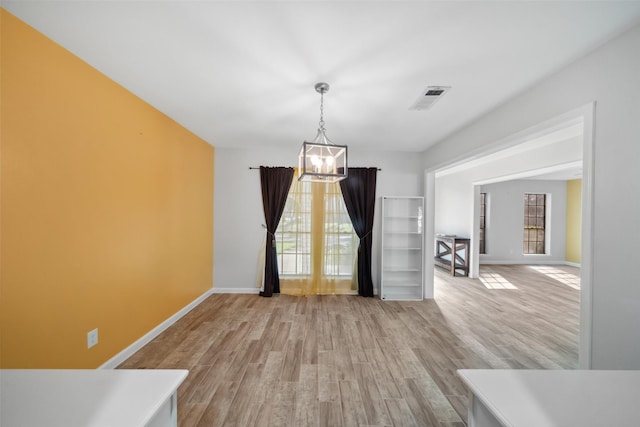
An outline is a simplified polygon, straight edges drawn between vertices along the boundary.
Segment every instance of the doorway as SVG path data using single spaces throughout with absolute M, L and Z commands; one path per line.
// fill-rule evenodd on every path
M 471 156 L 425 171 L 425 187 L 426 213 L 425 236 L 427 242 L 432 241 L 435 234 L 446 230 L 438 230 L 436 226 L 442 227 L 442 221 L 436 222 L 436 207 L 439 203 L 436 188 L 436 179 L 459 170 L 468 169 L 474 162 L 480 164 L 490 156 L 506 158 L 519 151 L 526 152 L 529 160 L 533 159 L 530 149 L 546 144 L 553 144 L 553 138 L 543 139 L 551 135 L 562 136 L 563 131 L 568 133 L 580 131 L 582 194 L 581 262 L 580 329 L 579 367 L 587 370 L 591 365 L 591 305 L 592 283 L 592 234 L 593 190 L 593 124 L 595 104 L 590 103 L 509 137 L 497 143 L 487 145 L 486 149 L 475 153 Z M 479 267 L 478 253 L 479 249 L 477 235 L 479 228 L 477 221 L 478 215 L 471 206 L 477 206 L 478 189 L 472 185 L 461 188 L 460 193 L 449 197 L 465 203 L 467 225 L 462 227 L 462 232 L 472 236 L 470 277 L 478 277 Z M 558 173 L 564 168 L 575 166 L 575 159 L 571 161 L 549 161 L 546 166 L 539 165 L 528 169 L 524 167 L 519 171 L 493 170 L 494 176 L 471 180 L 477 185 L 488 183 L 490 179 L 498 180 L 520 178 L 548 173 Z M 433 245 L 427 244 L 425 248 L 425 297 L 434 298 L 433 260 L 434 254 Z M 447 233 L 460 234 L 460 229 L 451 229 Z

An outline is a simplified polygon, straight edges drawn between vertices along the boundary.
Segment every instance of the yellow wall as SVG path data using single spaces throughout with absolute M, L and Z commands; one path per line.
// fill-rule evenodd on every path
M 0 10 L 1 18 L 1 223 L 0 365 L 4 368 L 96 368 L 212 287 L 213 239 L 213 148 L 199 138 L 4 10 Z M 87 331 L 99 328 L 99 345 L 87 350 Z
M 581 264 L 581 216 L 582 198 L 581 200 L 582 183 L 581 179 L 567 181 L 567 212 L 566 235 L 566 261 L 578 264 Z

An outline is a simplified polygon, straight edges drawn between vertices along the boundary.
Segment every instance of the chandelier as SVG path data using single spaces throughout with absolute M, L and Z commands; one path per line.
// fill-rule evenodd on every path
M 347 146 L 333 144 L 327 137 L 325 133 L 323 113 L 323 99 L 324 95 L 329 89 L 329 84 L 321 82 L 315 84 L 315 90 L 321 95 L 320 108 L 320 119 L 316 137 L 312 142 L 304 141 L 299 154 L 298 180 L 312 182 L 337 182 L 347 178 Z

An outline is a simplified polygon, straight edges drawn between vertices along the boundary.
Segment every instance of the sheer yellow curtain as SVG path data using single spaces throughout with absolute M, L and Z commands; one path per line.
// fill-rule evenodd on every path
M 324 245 L 322 249 L 323 280 L 329 288 L 333 289 L 332 293 L 343 294 L 357 293 L 357 274 L 353 275 L 357 253 L 357 249 L 359 240 L 354 230 L 346 208 L 339 183 L 325 184 L 324 201 L 323 236 Z
M 357 239 L 350 222 L 338 184 L 300 182 L 294 178 L 281 223 L 277 232 L 280 276 L 280 289 L 282 294 L 297 295 L 328 294 L 346 294 L 355 293 L 352 278 L 354 253 Z

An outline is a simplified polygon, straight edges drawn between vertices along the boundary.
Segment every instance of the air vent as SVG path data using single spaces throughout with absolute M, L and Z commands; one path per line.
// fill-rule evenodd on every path
M 417 110 L 415 111 L 425 110 L 429 109 L 434 103 L 445 95 L 452 87 L 446 86 L 428 86 L 422 93 L 416 101 L 408 110 Z

